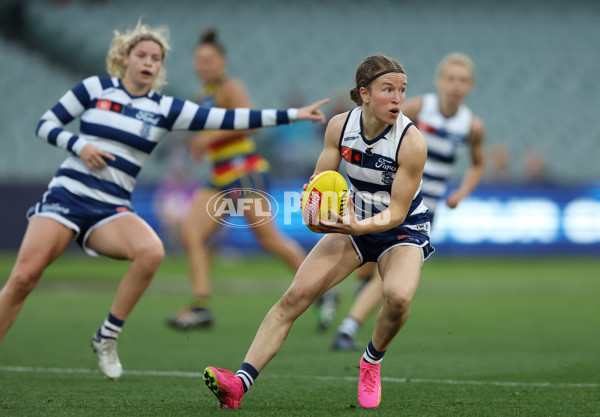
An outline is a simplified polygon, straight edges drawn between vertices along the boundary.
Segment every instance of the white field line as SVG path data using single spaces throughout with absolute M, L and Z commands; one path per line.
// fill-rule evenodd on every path
M 413 378 L 404 378 L 382 377 L 380 381 L 394 383 L 414 383 L 427 384 L 460 385 L 497 386 L 514 387 L 540 387 L 563 388 L 600 388 L 600 383 L 566 383 L 544 382 L 518 382 L 496 381 L 459 380 L 445 379 Z M 35 367 L 13 366 L 0 366 L 0 372 L 37 373 L 80 374 L 98 374 L 100 370 L 94 369 L 74 368 L 55 368 Z M 168 377 L 201 378 L 202 372 L 167 371 L 141 370 L 125 370 L 124 375 L 139 376 Z M 354 377 L 321 376 L 301 375 L 272 375 L 266 374 L 261 378 L 298 379 L 329 381 L 341 381 L 356 382 L 358 378 Z

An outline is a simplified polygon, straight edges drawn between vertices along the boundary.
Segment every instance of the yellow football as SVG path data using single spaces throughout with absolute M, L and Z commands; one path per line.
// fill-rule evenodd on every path
M 337 171 L 330 170 L 322 172 L 315 177 L 310 182 L 305 190 L 301 205 L 302 214 L 304 222 L 311 231 L 316 232 L 316 226 L 320 219 L 329 220 L 330 216 L 329 209 L 336 211 L 340 215 L 344 215 L 347 207 L 349 193 L 347 184 L 343 176 Z

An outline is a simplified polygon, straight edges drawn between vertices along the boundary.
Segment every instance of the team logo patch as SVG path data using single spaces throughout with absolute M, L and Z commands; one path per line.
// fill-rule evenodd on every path
M 123 105 L 106 99 L 98 99 L 98 101 L 96 107 L 97 109 L 116 112 L 120 114 L 123 110 Z
M 342 147 L 341 152 L 341 156 L 348 162 L 355 165 L 362 166 L 363 166 L 363 153 L 360 151 L 346 147 Z
M 395 176 L 393 172 L 389 172 L 385 171 L 387 172 L 382 172 L 381 177 L 382 183 L 388 185 L 392 184 Z

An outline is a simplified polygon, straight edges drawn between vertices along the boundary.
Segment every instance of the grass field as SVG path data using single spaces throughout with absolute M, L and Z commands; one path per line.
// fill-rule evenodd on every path
M 168 256 L 154 282 L 129 318 L 119 339 L 119 353 L 126 372 L 118 382 L 102 379 L 96 366 L 96 358 L 89 346 L 89 337 L 104 320 L 126 263 L 67 254 L 48 270 L 0 347 L 0 415 L 131 416 L 207 416 L 233 414 L 244 416 L 346 416 L 350 415 L 405 416 L 600 416 L 600 259 L 447 259 L 435 257 L 426 263 L 409 322 L 391 346 L 382 366 L 383 401 L 377 410 L 361 410 L 356 398 L 359 353 L 331 352 L 330 343 L 337 324 L 324 334 L 315 332 L 316 319 L 309 311 L 296 322 L 284 347 L 259 378 L 237 411 L 218 409 L 215 397 L 202 385 L 201 372 L 205 366 L 212 365 L 237 370 L 264 314 L 285 290 L 292 276 L 280 263 L 264 257 L 239 260 L 230 264 L 216 260 L 213 305 L 216 316 L 216 327 L 206 331 L 176 332 L 166 328 L 163 320 L 189 302 L 185 262 L 178 256 Z M 338 319 L 348 310 L 356 283 L 352 276 L 338 287 L 342 295 Z M 0 277 L 7 278 L 15 255 L 0 255 Z M 372 329 L 372 319 L 360 329 L 359 339 L 366 344 Z

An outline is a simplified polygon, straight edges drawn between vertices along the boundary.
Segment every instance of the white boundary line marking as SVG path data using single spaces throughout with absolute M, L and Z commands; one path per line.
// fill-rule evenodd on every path
M 382 377 L 382 382 L 401 383 L 418 383 L 427 384 L 460 385 L 496 386 L 517 387 L 540 387 L 563 388 L 600 388 L 600 383 L 565 383 L 543 382 L 519 382 L 487 381 L 440 379 L 416 378 L 404 378 Z M 98 374 L 100 370 L 80 368 L 76 369 L 72 368 L 56 368 L 13 366 L 0 366 L 0 372 L 35 373 L 81 374 Z M 203 376 L 202 372 L 166 371 L 146 370 L 125 370 L 123 375 L 143 376 L 166 377 L 200 378 Z M 299 379 L 305 379 L 325 381 L 331 380 L 356 382 L 358 377 L 315 376 L 303 375 L 267 375 L 262 378 Z

